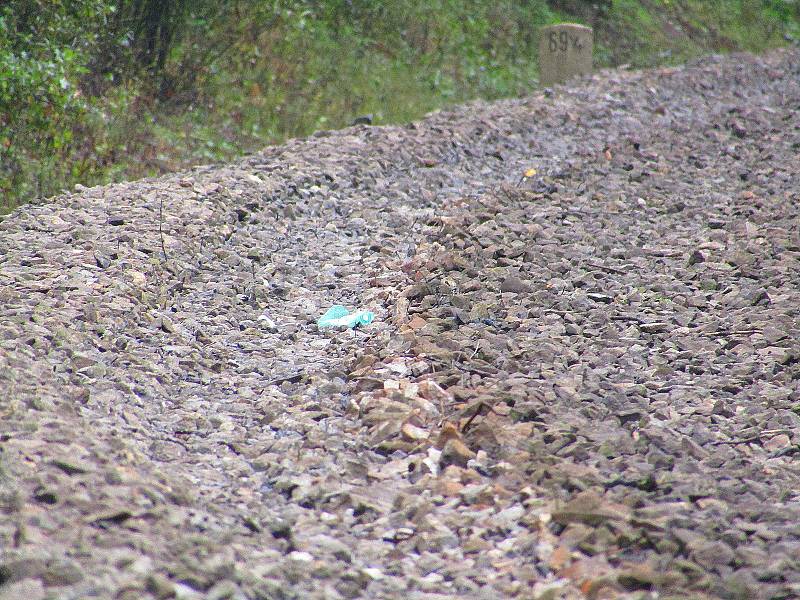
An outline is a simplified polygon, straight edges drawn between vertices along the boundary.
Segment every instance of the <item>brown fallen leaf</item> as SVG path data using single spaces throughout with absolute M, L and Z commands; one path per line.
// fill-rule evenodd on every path
M 560 572 L 564 567 L 568 565 L 571 560 L 571 550 L 566 546 L 562 545 L 555 548 L 550 557 L 549 564 L 550 569 L 556 572 Z
M 408 323 L 407 326 L 413 330 L 417 330 L 420 329 L 428 323 L 424 319 L 418 316 L 414 316 Z

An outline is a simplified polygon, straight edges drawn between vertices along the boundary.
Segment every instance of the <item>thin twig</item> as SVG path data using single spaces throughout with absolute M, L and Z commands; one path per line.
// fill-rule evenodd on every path
M 278 385 L 285 382 L 290 382 L 295 383 L 300 381 L 304 373 L 301 371 L 274 378 L 266 383 L 267 386 Z
M 159 230 L 161 247 L 165 262 L 168 259 L 167 256 L 164 239 L 162 224 L 163 220 L 163 193 L 160 197 L 159 216 Z
M 722 445 L 737 445 L 755 443 L 761 443 L 761 439 L 759 435 L 755 436 L 751 436 L 746 438 L 735 440 L 724 440 L 712 441 L 711 444 L 715 446 Z
M 484 409 L 489 413 L 502 416 L 494 410 L 494 408 L 488 404 L 482 401 L 478 401 L 476 409 L 472 415 L 461 428 L 461 432 L 465 433 L 474 420 L 475 419 L 483 414 Z
M 480 346 L 479 342 L 476 342 L 476 343 L 474 351 L 470 357 L 470 360 L 474 358 L 480 350 Z

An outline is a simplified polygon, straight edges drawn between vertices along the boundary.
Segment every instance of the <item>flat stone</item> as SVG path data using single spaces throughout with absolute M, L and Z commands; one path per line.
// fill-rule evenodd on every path
M 520 278 L 515 276 L 509 276 L 503 280 L 500 286 L 500 290 L 503 292 L 509 292 L 521 294 L 530 291 L 530 286 Z
M 468 462 L 475 458 L 476 454 L 472 451 L 459 439 L 449 439 L 442 449 L 440 460 L 439 458 L 440 467 L 444 468 L 450 465 L 454 465 L 462 467 L 466 467 Z

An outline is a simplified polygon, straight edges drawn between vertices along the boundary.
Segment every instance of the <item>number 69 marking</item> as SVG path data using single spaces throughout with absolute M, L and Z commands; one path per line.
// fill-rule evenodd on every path
M 568 48 L 568 33 L 565 31 L 558 32 L 552 31 L 549 34 L 549 48 L 550 52 L 555 52 L 557 51 L 566 52 Z

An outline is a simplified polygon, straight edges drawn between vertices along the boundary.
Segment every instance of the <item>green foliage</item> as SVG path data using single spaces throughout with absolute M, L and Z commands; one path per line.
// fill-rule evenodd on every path
M 277 140 L 290 136 L 305 135 L 318 128 L 343 126 L 360 114 L 372 113 L 378 122 L 407 120 L 448 103 L 479 97 L 496 98 L 530 91 L 536 77 L 535 54 L 537 26 L 555 19 L 543 0 L 497 2 L 441 0 L 425 3 L 413 0 L 387 2 L 339 1 L 321 2 L 230 3 L 238 18 L 221 20 L 228 28 L 214 27 L 206 42 L 222 48 L 224 39 L 236 39 L 235 43 L 206 67 L 204 93 L 196 104 L 214 103 L 213 113 L 223 118 L 218 131 L 237 130 L 260 140 Z M 195 47 L 187 46 L 180 61 L 201 62 L 192 56 Z
M 740 50 L 758 52 L 781 44 L 797 35 L 800 27 L 800 2 L 792 0 L 664 0 L 643 2 L 639 0 L 614 0 L 604 21 L 596 26 L 597 54 L 601 61 L 611 65 L 627 63 L 637 67 L 643 67 L 680 62 L 703 53 Z
M 370 113 L 376 123 L 405 122 L 441 107 L 479 97 L 491 99 L 526 94 L 537 84 L 537 30 L 541 25 L 568 20 L 589 24 L 595 29 L 595 64 L 602 67 L 629 63 L 638 66 L 672 63 L 709 51 L 760 50 L 786 42 L 784 36 L 800 37 L 800 1 L 794 0 L 480 0 L 8 0 L 0 6 L 0 188 L 7 209 L 23 199 L 50 195 L 77 182 L 88 184 L 151 175 L 192 164 L 223 161 L 265 145 L 319 129 L 345 126 L 359 115 Z
M 110 6 L 101 0 L 82 0 L 78 2 L 43 0 L 12 0 L 0 6 L 0 194 L 27 197 L 53 192 L 52 183 L 66 178 L 74 167 L 69 160 L 74 142 L 74 124 L 80 121 L 90 107 L 79 88 L 79 79 L 85 74 L 87 61 L 92 45 L 97 39 L 97 31 L 111 11 Z
M 800 38 L 800 1 L 796 0 L 763 0 L 760 4 L 762 5 L 766 18 L 771 19 L 778 29 L 784 29 L 788 37 L 796 39 Z

